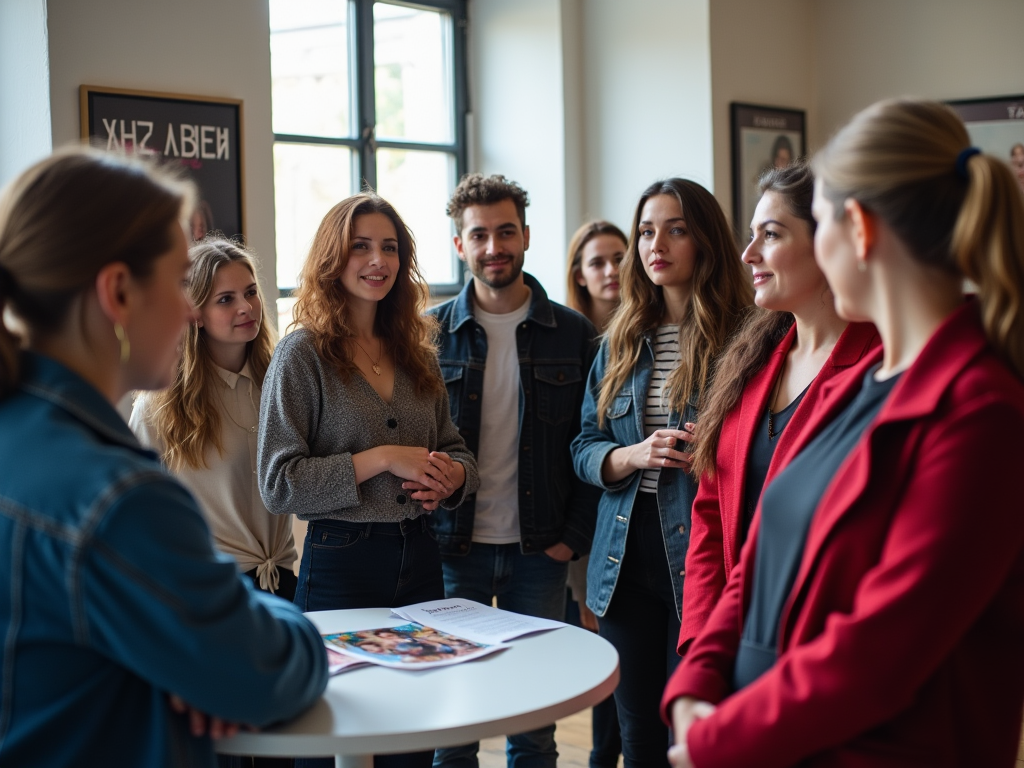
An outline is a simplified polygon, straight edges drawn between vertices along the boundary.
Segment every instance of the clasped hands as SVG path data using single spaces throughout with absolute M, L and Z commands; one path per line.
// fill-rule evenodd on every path
M 687 738 L 690 727 L 698 720 L 706 718 L 716 710 L 714 704 L 691 697 L 683 696 L 674 700 L 671 706 L 671 712 L 673 728 L 674 744 L 668 749 L 668 758 L 671 768 L 695 768 L 690 756 L 687 744 Z
M 422 447 L 391 446 L 388 471 L 404 480 L 402 488 L 411 491 L 411 498 L 421 503 L 425 511 L 436 510 L 441 501 L 452 495 L 465 481 L 465 469 L 461 463 L 453 460 L 446 452 L 430 451 Z

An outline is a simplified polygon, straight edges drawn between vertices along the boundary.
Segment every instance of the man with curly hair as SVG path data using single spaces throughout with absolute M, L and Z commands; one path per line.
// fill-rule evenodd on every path
M 452 417 L 469 448 L 478 456 L 481 485 L 457 510 L 435 510 L 431 520 L 441 548 L 446 596 L 471 599 L 520 613 L 558 620 L 564 619 L 568 560 L 589 553 L 600 491 L 579 481 L 572 468 L 570 444 L 579 431 L 585 384 L 593 357 L 596 329 L 583 315 L 549 300 L 539 281 L 522 270 L 531 235 L 525 220 L 528 195 L 517 183 L 500 176 L 465 175 L 448 202 L 447 212 L 455 226 L 454 247 L 472 275 L 459 296 L 431 310 L 440 324 L 439 357 L 449 394 Z M 509 737 L 508 764 L 555 768 L 557 755 L 553 725 Z M 434 768 L 476 768 L 478 744 L 436 750 Z

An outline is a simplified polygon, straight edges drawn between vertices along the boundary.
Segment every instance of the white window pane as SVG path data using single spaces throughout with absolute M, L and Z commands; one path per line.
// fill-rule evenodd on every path
M 377 150 L 377 192 L 393 204 L 413 233 L 416 241 L 419 266 L 426 280 L 432 284 L 456 283 L 456 258 L 452 241 L 452 226 L 444 210 L 453 187 L 454 175 L 454 158 L 448 153 L 391 149 Z
M 430 10 L 422 10 L 376 2 L 374 6 L 374 39 L 376 134 L 377 138 L 436 143 L 453 143 L 452 52 L 452 19 L 449 14 Z
M 317 229 L 323 217 L 334 205 L 352 194 L 352 151 L 345 147 L 278 143 L 274 147 L 277 266 L 278 287 L 291 288 L 296 286 L 298 275 Z
M 353 136 L 350 79 L 349 24 L 349 3 L 344 0 L 270 0 L 272 87 L 272 120 L 274 133 L 345 138 Z

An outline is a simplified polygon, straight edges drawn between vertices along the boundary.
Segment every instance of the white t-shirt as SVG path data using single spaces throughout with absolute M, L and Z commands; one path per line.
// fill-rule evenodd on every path
M 493 314 L 474 308 L 474 318 L 485 331 L 488 347 L 483 382 L 480 437 L 477 460 L 481 483 L 476 498 L 472 541 L 499 545 L 520 542 L 518 499 L 518 475 L 520 370 L 516 338 L 517 327 L 526 320 L 530 307 L 531 295 L 521 307 L 507 314 Z

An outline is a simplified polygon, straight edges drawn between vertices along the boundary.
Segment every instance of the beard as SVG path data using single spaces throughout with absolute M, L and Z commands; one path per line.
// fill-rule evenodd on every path
M 501 254 L 501 258 L 511 257 L 511 263 L 506 270 L 488 276 L 486 268 L 487 264 L 494 260 L 494 257 L 478 260 L 471 267 L 471 271 L 474 277 L 486 286 L 495 289 L 500 289 L 512 284 L 518 279 L 523 269 L 525 258 L 524 251 L 517 254 Z

